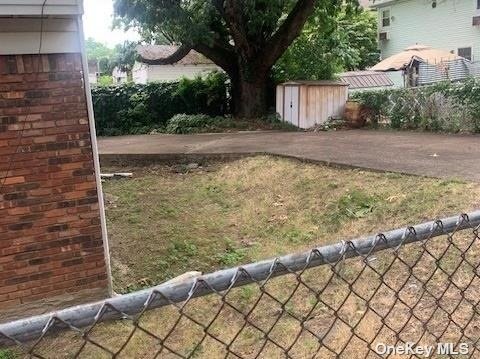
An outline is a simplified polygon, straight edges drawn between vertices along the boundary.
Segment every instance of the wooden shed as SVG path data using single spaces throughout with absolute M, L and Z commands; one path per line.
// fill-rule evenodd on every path
M 343 117 L 346 102 L 348 98 L 348 84 L 342 82 L 332 81 L 293 81 L 278 85 L 276 92 L 276 110 L 283 120 L 301 128 L 310 128 L 316 125 L 325 123 L 331 118 L 339 118 Z

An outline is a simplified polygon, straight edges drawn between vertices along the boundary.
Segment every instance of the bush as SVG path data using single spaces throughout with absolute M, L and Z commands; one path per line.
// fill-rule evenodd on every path
M 218 116 L 219 117 L 212 117 L 205 115 L 195 115 L 179 114 L 170 119 L 166 128 L 165 132 L 172 134 L 183 134 L 207 132 L 217 132 L 222 129 L 234 127 L 235 123 L 232 119 Z
M 351 97 L 367 107 L 370 119 L 373 124 L 383 122 L 395 129 L 417 129 L 430 131 L 457 132 L 480 132 L 480 80 L 472 78 L 460 83 L 441 83 L 430 86 L 404 89 L 373 91 L 367 91 L 355 94 Z
M 128 84 L 113 86 L 106 86 L 94 88 L 92 92 L 97 131 L 97 136 L 147 133 L 153 129 L 162 129 L 166 127 L 168 120 L 177 114 L 202 114 L 212 116 L 221 116 L 227 114 L 229 110 L 228 86 L 225 75 L 221 73 L 213 73 L 204 78 L 198 78 L 191 80 L 183 79 L 178 82 L 152 83 L 146 85 Z

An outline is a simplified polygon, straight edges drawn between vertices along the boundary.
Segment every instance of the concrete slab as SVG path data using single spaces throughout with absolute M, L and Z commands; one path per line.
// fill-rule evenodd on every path
M 450 178 L 476 181 L 480 182 L 480 135 L 454 135 L 393 131 L 351 130 L 313 133 L 289 132 L 247 132 L 223 134 L 176 135 L 148 135 L 99 138 L 99 148 L 101 159 L 106 160 L 114 158 L 134 158 L 141 159 L 143 155 L 165 159 L 176 156 L 193 158 L 204 155 L 217 156 L 223 158 L 267 153 L 316 162 L 363 168 L 379 171 L 387 171 L 441 178 Z

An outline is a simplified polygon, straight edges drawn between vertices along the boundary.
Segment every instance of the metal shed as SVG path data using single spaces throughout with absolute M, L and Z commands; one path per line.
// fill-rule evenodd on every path
M 332 81 L 294 81 L 281 84 L 277 86 L 276 97 L 276 110 L 283 120 L 301 128 L 310 128 L 316 125 L 325 123 L 331 118 L 339 118 L 343 117 L 346 102 L 348 98 L 348 84 L 342 82 Z

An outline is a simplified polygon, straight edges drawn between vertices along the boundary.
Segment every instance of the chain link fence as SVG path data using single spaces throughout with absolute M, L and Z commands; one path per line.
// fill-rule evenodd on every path
M 53 314 L 38 316 L 0 325 L 0 358 L 30 357 L 35 358 L 355 358 L 480 358 L 480 295 L 480 243 L 479 239 L 480 211 L 389 232 L 366 238 L 342 242 L 303 253 L 260 262 L 180 281 L 174 281 L 146 290 L 116 297 L 103 302 L 74 307 Z

